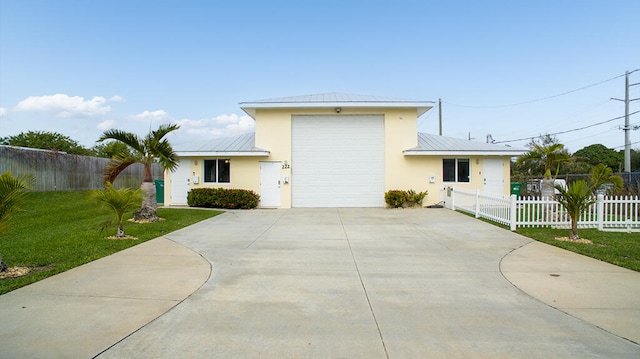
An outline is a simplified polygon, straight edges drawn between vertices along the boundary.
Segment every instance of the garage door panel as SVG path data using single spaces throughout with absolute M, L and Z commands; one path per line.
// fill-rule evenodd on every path
M 384 116 L 379 116 L 294 116 L 292 128 L 292 205 L 297 207 L 384 207 Z

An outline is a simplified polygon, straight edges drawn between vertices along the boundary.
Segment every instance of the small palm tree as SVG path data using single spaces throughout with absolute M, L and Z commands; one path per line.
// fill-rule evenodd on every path
M 613 184 L 615 192 L 622 190 L 624 183 L 622 177 L 613 174 L 613 170 L 609 167 L 602 163 L 600 163 L 592 168 L 591 173 L 591 181 L 593 189 L 598 189 L 601 185 L 610 183 Z
M 116 237 L 120 238 L 124 238 L 125 234 L 122 223 L 123 217 L 126 212 L 136 207 L 142 198 L 142 190 L 140 189 L 135 190 L 128 188 L 117 189 L 109 182 L 107 182 L 104 189 L 100 190 L 95 190 L 91 192 L 91 197 L 99 202 L 104 207 L 113 210 L 116 216 L 117 222 L 117 232 Z
M 156 131 L 150 131 L 143 139 L 132 133 L 114 129 L 105 131 L 98 141 L 101 142 L 110 139 L 122 142 L 132 149 L 132 153 L 121 152 L 110 160 L 107 165 L 104 172 L 103 179 L 104 184 L 108 182 L 113 183 L 118 175 L 129 166 L 135 163 L 142 163 L 144 166 L 144 172 L 143 181 L 141 187 L 143 194 L 141 210 L 134 213 L 134 219 L 139 220 L 143 219 L 154 221 L 158 220 L 157 213 L 157 205 L 155 197 L 155 186 L 153 182 L 152 169 L 152 164 L 156 162 L 165 170 L 173 171 L 177 168 L 178 164 L 175 153 L 168 140 L 163 138 L 172 131 L 179 129 L 178 125 L 170 124 L 172 125 L 161 125 Z
M 593 194 L 593 187 L 588 185 L 586 181 L 582 180 L 579 180 L 569 184 L 567 188 L 558 185 L 554 188 L 560 192 L 555 196 L 557 201 L 566 209 L 571 221 L 571 235 L 568 237 L 572 240 L 576 240 L 579 239 L 577 223 L 581 214 L 591 206 L 596 200 Z
M 584 180 L 580 180 L 569 184 L 567 188 L 559 185 L 554 187 L 559 193 L 555 195 L 556 200 L 566 209 L 571 219 L 571 234 L 569 238 L 573 240 L 579 239 L 577 226 L 577 222 L 581 214 L 596 202 L 595 192 L 602 184 L 612 183 L 617 191 L 623 188 L 623 182 L 622 178 L 618 176 L 614 176 L 611 168 L 603 164 L 592 167 L 590 183 Z
M 19 209 L 26 194 L 31 188 L 35 180 L 35 178 L 31 175 L 26 175 L 14 177 L 11 172 L 4 172 L 0 177 L 0 234 L 6 230 L 10 225 L 12 215 Z M 2 260 L 2 255 L 0 251 L 0 271 L 6 271 L 7 267 L 5 263 Z
M 520 164 L 524 162 L 543 162 L 545 169 L 544 178 L 541 185 L 541 193 L 542 197 L 553 197 L 553 182 L 551 172 L 555 165 L 555 176 L 557 176 L 559 171 L 560 165 L 562 163 L 570 162 L 573 159 L 565 149 L 563 144 L 557 143 L 542 144 L 534 143 L 530 151 L 520 156 L 516 161 Z

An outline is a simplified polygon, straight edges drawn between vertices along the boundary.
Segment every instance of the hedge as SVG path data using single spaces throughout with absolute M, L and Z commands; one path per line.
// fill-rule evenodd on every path
M 260 196 L 252 190 L 215 188 L 197 188 L 188 192 L 187 197 L 187 204 L 191 207 L 219 208 L 228 209 L 251 209 L 257 207 L 260 199 Z

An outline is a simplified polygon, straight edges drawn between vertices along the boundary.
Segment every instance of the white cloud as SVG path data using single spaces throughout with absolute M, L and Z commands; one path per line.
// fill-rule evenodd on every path
M 142 122 L 162 122 L 171 119 L 169 115 L 166 111 L 162 110 L 157 110 L 155 111 L 144 111 L 136 115 L 129 116 L 132 119 Z
M 96 126 L 97 129 L 101 131 L 105 131 L 112 128 L 116 127 L 117 123 L 115 120 L 107 120 L 103 121 Z
M 180 125 L 180 132 L 190 135 L 206 137 L 224 137 L 233 136 L 254 131 L 255 125 L 254 120 L 249 116 L 240 116 L 236 114 L 231 114 L 229 115 L 222 115 L 211 118 L 207 118 L 196 120 L 185 119 L 177 121 L 177 124 Z
M 0 107 L 0 117 L 4 116 L 8 113 L 8 109 L 3 107 Z
M 121 96 L 115 95 L 117 96 L 113 96 L 108 100 L 111 102 L 125 102 L 125 99 Z
M 32 96 L 19 102 L 16 107 L 16 111 L 33 112 L 44 113 L 59 117 L 92 117 L 106 114 L 112 109 L 107 104 L 107 99 L 100 96 L 96 96 L 89 100 L 85 100 L 82 96 L 69 96 L 65 94 L 54 94 L 56 95 L 38 96 Z

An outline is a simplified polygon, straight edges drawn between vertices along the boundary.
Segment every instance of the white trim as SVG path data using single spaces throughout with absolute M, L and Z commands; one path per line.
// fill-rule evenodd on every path
M 322 108 L 362 108 L 366 109 L 371 108 L 415 108 L 417 112 L 417 117 L 419 117 L 425 113 L 433 107 L 433 102 L 420 102 L 410 101 L 406 102 L 282 102 L 254 103 L 250 102 L 240 103 L 240 108 L 250 116 L 255 119 L 256 109 L 268 109 L 303 108 L 307 109 Z
M 206 151 L 177 151 L 175 153 L 177 157 L 201 157 L 205 156 L 222 157 L 265 157 L 270 155 L 269 151 L 244 152 L 236 151 L 226 152 Z
M 515 151 L 517 150 L 509 151 L 430 151 L 408 150 L 403 151 L 406 156 L 519 156 L 527 151 Z

